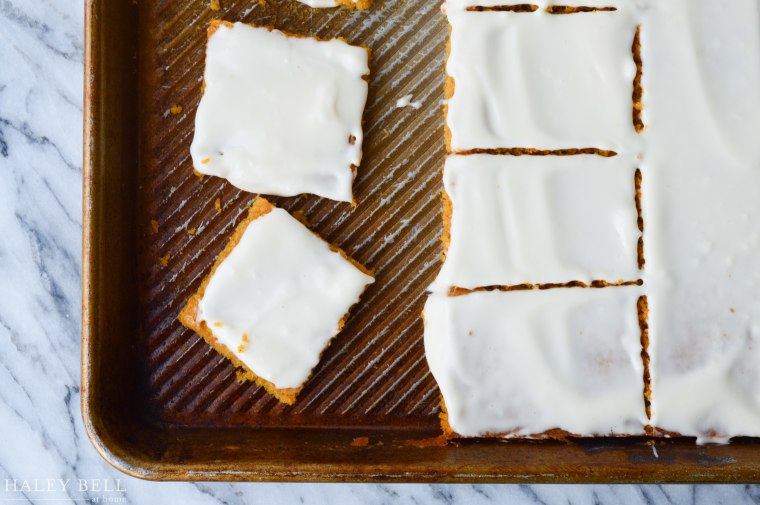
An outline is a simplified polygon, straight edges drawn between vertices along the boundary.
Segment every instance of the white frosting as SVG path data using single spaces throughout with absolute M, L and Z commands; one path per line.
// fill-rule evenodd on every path
M 444 7 L 452 24 L 452 54 L 446 70 L 455 78 L 455 93 L 448 107 L 453 149 L 497 147 L 597 147 L 641 155 L 646 254 L 645 291 L 648 297 L 652 388 L 652 424 L 665 430 L 720 441 L 739 435 L 760 436 L 760 170 L 760 4 L 755 0 L 737 0 L 729 5 L 711 0 L 675 0 L 595 3 L 619 7 L 618 12 L 553 16 L 541 11 L 534 13 L 464 12 L 465 5 L 503 5 L 498 1 L 449 0 Z M 511 429 L 504 420 L 515 414 L 509 401 L 524 398 L 511 390 L 489 404 L 488 391 L 510 390 L 505 385 L 515 381 L 510 370 L 527 360 L 529 371 L 550 358 L 555 346 L 542 346 L 541 352 L 508 348 L 506 338 L 494 338 L 491 346 L 471 348 L 452 315 L 454 306 L 462 306 L 461 320 L 494 322 L 491 330 L 515 327 L 528 317 L 522 309 L 509 316 L 495 302 L 481 307 L 434 294 L 427 312 L 426 344 L 432 368 L 463 435 Z M 535 222 L 546 209 L 547 190 L 527 212 L 521 202 L 537 197 L 508 194 L 508 204 L 494 207 L 488 188 L 487 175 L 463 173 L 456 178 L 447 175 L 446 188 L 455 203 L 451 248 L 441 277 L 463 275 L 475 284 L 485 284 L 511 261 L 511 247 L 501 231 L 515 223 L 480 228 L 483 217 L 465 218 L 455 202 L 473 190 L 465 209 L 493 209 L 487 223 L 504 219 L 501 209 L 515 207 L 518 224 Z M 637 139 L 630 128 L 631 39 L 637 23 L 641 23 L 645 132 Z M 563 401 L 558 395 L 524 418 L 510 423 L 521 427 L 544 420 L 544 409 Z M 547 297 L 546 318 L 553 321 L 560 305 L 553 290 L 539 294 Z M 540 233 L 573 219 L 564 215 L 543 226 L 533 225 Z M 463 256 L 462 247 L 489 239 L 488 251 L 473 249 Z M 447 337 L 446 343 L 429 346 L 431 328 Z M 524 397 L 544 391 L 542 384 L 526 386 Z M 531 336 L 542 334 L 534 325 L 521 330 Z M 537 432 L 551 423 L 540 425 L 517 433 Z M 587 208 L 585 204 L 572 203 L 572 212 Z M 612 321 L 594 322 L 595 331 Z
M 565 5 L 571 7 L 614 7 L 618 9 L 625 8 L 630 5 L 639 3 L 643 0 L 558 0 L 554 1 L 548 0 L 535 0 L 523 2 L 504 0 L 446 0 L 442 3 L 444 8 L 479 7 L 493 7 L 525 4 L 530 5 L 534 5 L 540 9 L 544 9 L 553 5 Z
M 297 0 L 300 2 L 311 7 L 316 8 L 324 8 L 337 7 L 338 3 L 334 0 Z
M 578 288 L 501 292 L 476 292 L 455 298 L 433 293 L 424 308 L 425 324 L 424 340 L 427 361 L 444 397 L 450 426 L 464 437 L 499 433 L 509 437 L 536 435 L 556 427 L 578 435 L 641 434 L 646 421 L 643 394 L 643 366 L 640 356 L 640 334 L 636 304 L 641 288 L 628 286 L 603 289 Z
M 336 7 L 340 5 L 336 0 L 297 0 L 300 2 L 311 7 L 316 8 L 327 8 Z M 351 0 L 355 3 L 358 3 L 357 0 Z
M 278 388 L 296 388 L 304 383 L 318 362 L 321 352 L 339 331 L 339 323 L 364 290 L 374 279 L 362 272 L 284 210 L 276 208 L 249 224 L 237 245 L 216 270 L 209 282 L 199 306 L 199 320 L 205 321 L 215 337 L 257 375 L 273 383 Z
M 396 105 L 397 108 L 410 107 L 417 109 L 421 108 L 422 102 L 420 101 L 413 101 L 413 95 L 409 94 L 397 100 Z
M 367 95 L 367 82 L 361 77 L 369 73 L 367 49 L 352 46 L 340 40 L 320 41 L 313 38 L 288 36 L 279 31 L 236 23 L 234 27 L 220 26 L 209 40 L 206 57 L 205 90 L 196 114 L 195 135 L 191 148 L 194 168 L 201 173 L 223 177 L 239 188 L 251 192 L 288 196 L 308 192 L 339 201 L 352 201 L 353 165 L 359 165 L 362 153 L 362 117 Z M 356 139 L 352 145 L 348 140 L 352 135 Z
M 737 435 L 760 435 L 760 4 L 755 0 L 733 0 L 730 5 L 712 0 L 662 0 L 655 3 L 641 30 L 644 71 L 645 152 L 643 197 L 646 228 L 646 284 L 649 295 L 653 398 L 653 424 L 664 429 L 703 438 L 714 431 L 719 439 Z
M 636 70 L 631 49 L 639 17 L 629 10 L 562 15 L 551 15 L 542 10 L 531 13 L 497 12 L 471 12 L 452 7 L 445 9 L 451 25 L 451 51 L 445 68 L 455 83 L 454 95 L 448 102 L 447 123 L 451 133 L 451 147 L 455 151 L 483 148 L 529 147 L 543 149 L 590 147 L 633 153 L 638 152 L 636 131 L 633 126 L 631 97 Z
M 450 244 L 443 267 L 433 286 L 434 290 L 446 292 L 450 286 L 473 288 L 494 285 L 515 285 L 525 283 L 563 283 L 578 280 L 586 282 L 601 280 L 612 282 L 636 280 L 640 277 L 637 258 L 637 244 L 640 233 L 637 226 L 634 177 L 636 166 L 635 160 L 620 155 L 609 158 L 592 155 L 566 156 L 499 156 L 480 154 L 451 156 L 445 161 L 444 186 L 453 207 Z
M 595 7 L 599 8 L 608 7 L 613 7 L 619 10 L 632 10 L 640 9 L 649 4 L 653 0 L 535 0 L 522 2 L 505 0 L 445 0 L 443 4 L 443 11 L 471 7 L 489 7 L 519 5 L 524 4 L 533 5 L 544 11 L 547 7 L 554 6 L 587 7 Z

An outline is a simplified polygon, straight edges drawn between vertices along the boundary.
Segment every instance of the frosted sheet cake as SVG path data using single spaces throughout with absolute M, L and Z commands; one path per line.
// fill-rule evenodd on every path
M 653 2 L 642 27 L 644 109 L 647 128 L 642 135 L 645 145 L 643 171 L 643 208 L 647 225 L 644 238 L 647 249 L 646 285 L 649 294 L 652 367 L 652 424 L 665 432 L 696 436 L 705 441 L 725 441 L 734 435 L 760 436 L 760 206 L 760 4 L 754 0 L 738 0 L 730 2 L 673 0 Z
M 493 0 L 448 0 L 443 8 L 451 25 L 446 90 L 446 145 L 470 171 L 451 172 L 451 157 L 444 172 L 444 264 L 424 310 L 427 359 L 442 392 L 442 427 L 448 436 L 553 437 L 644 433 L 661 436 L 689 435 L 701 442 L 724 442 L 735 436 L 760 436 L 760 230 L 760 24 L 760 5 L 753 0 L 725 3 L 703 0 L 614 1 L 594 6 L 584 2 L 563 2 L 567 10 L 542 1 L 517 10 Z M 545 181 L 553 157 L 532 156 L 528 163 L 538 168 L 524 183 L 524 190 L 510 193 L 472 153 L 490 153 L 504 166 L 518 164 L 514 155 L 598 155 L 597 164 L 613 171 L 621 159 L 633 160 L 627 167 L 636 199 L 636 228 L 627 209 L 626 245 L 638 231 L 638 272 L 628 263 L 612 267 L 611 279 L 639 277 L 638 285 L 572 289 L 573 296 L 613 300 L 635 290 L 640 297 L 616 308 L 574 318 L 563 298 L 570 289 L 539 284 L 558 272 L 543 259 L 560 256 L 559 239 L 570 230 L 583 228 L 571 216 L 588 205 L 585 201 L 546 219 L 546 202 L 557 198 Z M 567 389 L 594 371 L 565 358 L 580 349 L 588 353 L 625 342 L 614 369 L 627 377 L 627 390 L 606 401 L 603 428 L 582 417 L 592 400 Z M 582 256 L 596 268 L 612 264 L 615 250 L 602 246 Z M 562 184 L 562 189 L 580 199 L 593 185 Z M 525 253 L 519 278 L 504 274 L 514 268 L 514 250 Z M 533 223 L 532 232 L 512 233 L 513 221 Z M 615 378 L 598 376 L 588 384 L 624 384 Z M 584 217 L 590 223 L 611 218 L 603 213 Z M 603 240 L 604 234 L 589 228 L 588 240 Z M 567 49 L 583 58 L 558 60 Z M 500 225 L 482 228 L 483 215 Z M 622 430 L 620 419 L 637 419 Z M 629 308 L 635 305 L 638 327 Z M 521 278 L 523 286 L 509 286 Z

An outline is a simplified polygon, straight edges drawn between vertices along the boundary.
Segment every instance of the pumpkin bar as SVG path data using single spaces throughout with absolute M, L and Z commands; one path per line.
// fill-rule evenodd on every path
M 351 45 L 340 39 L 325 40 L 291 34 L 270 28 L 212 20 L 209 30 L 203 93 L 195 118 L 195 135 L 190 149 L 195 172 L 225 178 L 236 187 L 254 193 L 287 196 L 309 193 L 340 201 L 353 202 L 352 186 L 362 155 L 362 118 L 368 91 L 369 49 Z
M 256 382 L 282 402 L 292 404 L 317 364 L 323 351 L 343 327 L 350 309 L 359 299 L 366 286 L 374 282 L 371 272 L 349 258 L 344 252 L 322 240 L 286 211 L 276 207 L 263 198 L 256 198 L 246 219 L 239 225 L 198 290 L 189 300 L 178 318 L 183 325 L 201 335 L 209 344 L 243 370 L 243 376 Z
M 641 329 L 638 313 L 639 286 L 600 288 L 562 288 L 547 290 L 479 291 L 457 296 L 430 294 L 424 309 L 424 341 L 427 361 L 442 393 L 442 429 L 448 437 L 559 438 L 570 436 L 619 436 L 644 434 L 647 423 L 644 396 L 644 367 L 641 357 Z

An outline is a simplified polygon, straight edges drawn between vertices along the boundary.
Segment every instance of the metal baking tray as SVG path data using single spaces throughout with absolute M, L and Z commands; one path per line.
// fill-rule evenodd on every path
M 676 439 L 652 444 L 645 438 L 528 441 L 466 440 L 442 445 L 439 440 L 439 393 L 424 360 L 421 313 L 425 289 L 439 269 L 441 221 L 441 168 L 445 153 L 442 110 L 446 25 L 438 0 L 377 0 L 371 10 L 358 13 L 343 9 L 314 10 L 290 0 L 221 0 L 219 11 L 210 10 L 210 0 L 87 0 L 86 31 L 82 408 L 86 429 L 95 446 L 109 462 L 130 475 L 159 480 L 515 482 L 744 482 L 760 480 L 760 444 L 740 439 L 729 445 L 699 447 L 691 439 Z M 378 277 L 329 349 L 293 407 L 281 404 L 252 383 L 238 383 L 234 368 L 175 318 L 254 198 L 217 178 L 194 176 L 189 155 L 195 109 L 200 98 L 207 24 L 212 17 L 271 26 L 297 33 L 344 37 L 351 43 L 369 45 L 373 53 L 365 129 L 364 157 L 355 186 L 358 207 L 308 196 L 272 199 L 290 212 L 301 211 L 315 231 L 376 272 Z M 408 93 L 423 103 L 421 109 L 396 108 L 396 100 Z

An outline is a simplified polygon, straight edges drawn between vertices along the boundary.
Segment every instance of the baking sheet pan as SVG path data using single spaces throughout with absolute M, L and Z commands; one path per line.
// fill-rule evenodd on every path
M 517 482 L 629 482 L 760 481 L 760 444 L 747 438 L 724 446 L 696 446 L 691 438 L 653 442 L 645 438 L 550 441 L 469 440 L 443 445 L 437 440 L 439 393 L 424 360 L 421 313 L 425 289 L 439 269 L 441 221 L 441 168 L 445 154 L 442 110 L 446 25 L 438 0 L 377 0 L 371 11 L 313 10 L 292 0 L 221 0 L 218 12 L 205 0 L 88 0 L 86 10 L 85 143 L 82 408 L 87 433 L 107 460 L 127 473 L 150 479 L 333 481 Z M 233 367 L 175 319 L 180 309 L 196 288 L 254 197 L 216 178 L 193 176 L 189 152 L 195 111 L 200 97 L 207 24 L 215 17 L 326 37 L 340 36 L 372 48 L 370 88 L 365 120 L 364 158 L 354 187 L 358 207 L 309 196 L 272 199 L 278 206 L 303 213 L 313 230 L 377 272 L 377 279 L 329 348 L 294 406 L 284 406 L 253 384 L 238 382 Z M 396 100 L 410 93 L 422 108 L 396 108 Z

